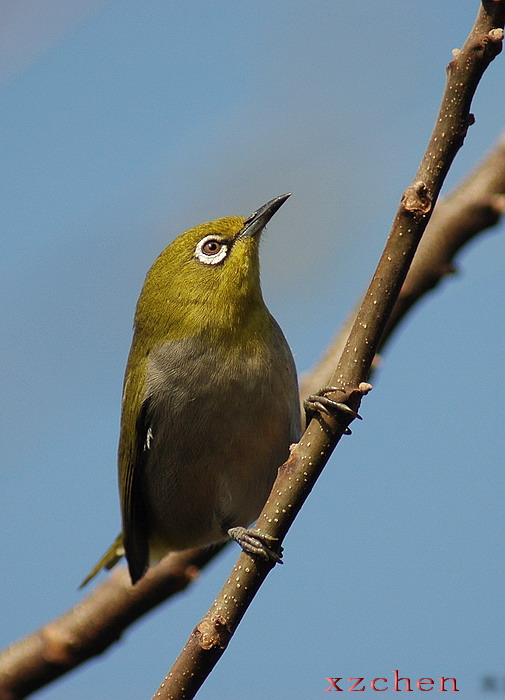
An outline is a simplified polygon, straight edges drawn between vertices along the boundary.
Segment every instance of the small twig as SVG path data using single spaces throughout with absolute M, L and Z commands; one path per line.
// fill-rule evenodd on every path
M 428 222 L 447 171 L 463 141 L 472 118 L 469 111 L 472 98 L 480 78 L 492 59 L 500 52 L 502 41 L 505 15 L 505 2 L 492 2 L 484 0 L 473 29 L 463 48 L 449 65 L 447 82 L 437 122 L 425 154 L 411 186 L 405 191 L 383 254 L 352 328 L 341 359 L 329 383 L 343 387 L 338 400 L 346 399 L 356 411 L 363 395 L 369 388 L 365 383 L 381 338 L 419 242 Z M 258 589 L 273 566 L 242 553 L 212 607 L 194 630 L 171 670 L 165 678 L 154 697 L 160 700 L 193 698 L 196 693 L 226 648 L 232 635 Z M 349 418 L 345 416 L 340 420 L 330 418 L 320 421 L 313 419 L 288 460 L 281 468 L 269 498 L 258 520 L 258 526 L 264 533 L 283 539 L 349 422 Z
M 445 199 L 438 203 L 417 251 L 411 267 L 389 320 L 385 339 L 390 339 L 394 330 L 414 304 L 425 294 L 436 287 L 442 280 L 455 271 L 454 256 L 476 235 L 497 224 L 505 212 L 505 132 L 490 152 L 473 172 Z
M 391 340 L 394 331 L 413 306 L 423 297 L 456 270 L 455 258 L 465 245 L 501 220 L 505 211 L 505 131 L 480 164 L 444 199 L 438 201 L 417 250 L 386 327 L 379 349 Z M 342 353 L 357 312 L 356 309 L 337 334 L 315 366 L 301 378 L 300 389 L 302 396 L 308 395 L 318 387 L 329 383 L 332 370 Z
M 200 570 L 215 555 L 216 551 L 188 550 L 183 552 L 171 554 L 155 567 L 149 570 L 137 585 L 132 586 L 126 568 L 119 567 L 94 591 L 80 603 L 60 617 L 50 622 L 35 632 L 7 648 L 0 656 L 0 700 L 18 700 L 38 689 L 89 659 L 101 653 L 119 639 L 123 631 L 133 622 L 167 598 L 185 589 L 198 575 Z

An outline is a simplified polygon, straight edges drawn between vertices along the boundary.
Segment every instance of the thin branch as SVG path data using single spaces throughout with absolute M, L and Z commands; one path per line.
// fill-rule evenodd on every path
M 81 602 L 63 615 L 7 648 L 0 656 L 0 700 L 18 700 L 49 683 L 92 657 L 100 654 L 117 641 L 127 627 L 161 602 L 185 589 L 198 576 L 199 572 L 220 549 L 190 550 L 171 554 L 149 571 L 135 586 L 131 585 L 129 575 L 125 567 L 117 567 L 101 585 Z
M 484 0 L 473 28 L 463 48 L 449 65 L 447 81 L 438 118 L 427 149 L 413 182 L 404 193 L 382 256 L 352 328 L 342 356 L 330 382 L 343 388 L 334 395 L 341 402 L 344 398 L 356 410 L 368 387 L 365 383 L 391 312 L 399 294 L 418 244 L 428 222 L 446 174 L 463 141 L 472 118 L 469 110 L 476 87 L 486 67 L 501 50 L 505 15 L 505 2 L 492 2 Z M 173 666 L 154 696 L 159 700 L 193 698 L 209 673 L 222 655 L 245 612 L 273 565 L 255 559 L 242 552 L 228 579 L 211 608 L 194 630 Z M 286 463 L 281 467 L 269 498 L 258 520 L 258 526 L 264 533 L 283 539 L 347 426 L 349 419 L 345 416 L 340 420 L 329 417 L 319 421 L 313 419 Z
M 456 269 L 455 258 L 464 246 L 491 227 L 499 223 L 505 212 L 505 131 L 479 165 L 444 199 L 438 201 L 415 255 L 390 317 L 380 345 L 380 350 L 390 340 L 395 330 L 415 304 L 429 292 L 434 289 Z M 315 366 L 301 378 L 300 391 L 302 397 L 310 394 L 318 387 L 329 383 L 332 371 L 342 353 L 357 312 L 356 309 L 339 331 Z
M 387 325 L 387 338 L 390 339 L 393 331 L 411 308 L 421 297 L 431 290 L 456 269 L 454 257 L 473 237 L 499 222 L 505 210 L 505 131 L 492 150 L 473 172 L 444 200 L 437 205 L 417 251 L 412 265 Z

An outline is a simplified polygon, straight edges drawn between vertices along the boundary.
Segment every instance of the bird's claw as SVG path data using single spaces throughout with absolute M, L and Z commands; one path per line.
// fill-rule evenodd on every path
M 237 542 L 246 553 L 257 556 L 266 561 L 271 561 L 282 564 L 282 554 L 283 550 L 282 546 L 278 546 L 277 551 L 270 546 L 279 539 L 275 537 L 264 533 L 256 529 L 249 529 L 240 526 L 231 528 L 227 531 L 230 538 Z
M 327 394 L 337 391 L 343 392 L 342 388 L 331 386 L 324 386 L 317 393 L 309 395 L 304 401 L 304 408 L 307 413 L 325 413 L 328 415 L 334 415 L 337 413 L 342 412 L 353 418 L 362 420 L 362 417 L 355 411 L 347 405 L 329 398 Z

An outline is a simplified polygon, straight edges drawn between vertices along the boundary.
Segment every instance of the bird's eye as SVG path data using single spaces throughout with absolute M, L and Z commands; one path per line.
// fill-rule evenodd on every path
M 215 255 L 221 250 L 222 246 L 221 242 L 214 239 L 210 239 L 202 247 L 202 252 L 207 255 Z
M 200 240 L 196 247 L 194 255 L 199 261 L 205 264 L 216 265 L 224 260 L 228 253 L 228 246 L 219 238 L 213 235 L 209 235 Z

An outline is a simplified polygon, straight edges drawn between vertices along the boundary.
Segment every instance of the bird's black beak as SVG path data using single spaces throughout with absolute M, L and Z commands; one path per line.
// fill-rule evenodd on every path
M 273 216 L 282 205 L 291 195 L 291 193 L 287 193 L 279 196 L 273 199 L 251 214 L 245 221 L 244 225 L 237 238 L 252 237 L 261 232 Z

